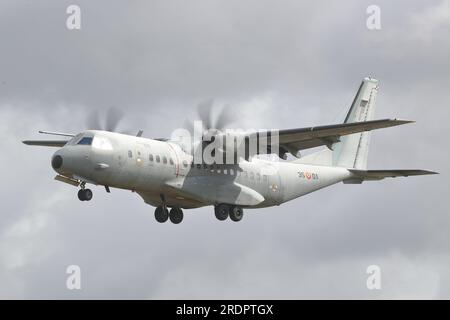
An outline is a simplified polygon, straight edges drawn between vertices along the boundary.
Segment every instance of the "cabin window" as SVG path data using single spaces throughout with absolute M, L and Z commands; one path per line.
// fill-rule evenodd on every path
M 153 162 L 154 161 L 154 157 L 153 154 L 150 154 L 149 157 L 149 161 Z
M 128 157 L 131 158 L 133 157 L 132 151 L 130 149 L 128 152 Z
M 174 162 L 172 158 L 170 158 L 169 162 L 171 163 L 169 164 L 173 166 L 174 164 Z
M 223 174 L 228 174 L 228 170 L 227 169 L 223 169 Z
M 232 169 L 230 169 L 230 175 L 234 176 L 234 170 Z
M 199 169 L 200 171 L 201 167 L 201 164 L 197 164 L 196 166 L 198 170 Z
M 187 161 L 183 161 L 183 167 L 186 168 L 188 167 L 188 165 Z
M 163 163 L 166 164 L 167 164 L 167 157 L 165 156 L 163 156 Z
M 156 155 L 156 162 L 159 163 L 160 163 L 161 159 L 159 155 Z

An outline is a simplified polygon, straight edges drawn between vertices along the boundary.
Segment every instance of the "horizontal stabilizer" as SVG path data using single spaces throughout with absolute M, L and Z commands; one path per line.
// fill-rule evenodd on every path
M 63 147 L 67 144 L 68 140 L 27 140 L 22 142 L 24 143 L 24 144 L 32 146 L 36 146 L 53 147 L 58 147 L 62 148 Z
M 406 177 L 411 176 L 424 175 L 439 174 L 436 172 L 425 170 L 411 170 L 407 169 L 395 170 L 364 170 L 348 169 L 353 175 L 352 177 L 344 181 L 344 183 L 360 183 L 363 181 L 372 181 L 381 180 L 385 178 Z

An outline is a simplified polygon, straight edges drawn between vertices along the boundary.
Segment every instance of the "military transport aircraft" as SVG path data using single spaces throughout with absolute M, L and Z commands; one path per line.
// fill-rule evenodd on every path
M 437 172 L 422 170 L 367 170 L 370 131 L 409 123 L 413 121 L 393 119 L 373 120 L 375 101 L 378 90 L 378 81 L 371 78 L 364 78 L 342 124 L 283 130 L 258 130 L 245 132 L 222 130 L 230 120 L 223 114 L 213 123 L 207 104 L 199 108 L 202 125 L 199 130 L 190 125 L 183 132 L 194 133 L 194 138 L 148 139 L 142 137 L 142 130 L 136 136 L 114 132 L 118 120 L 114 114 L 110 115 L 106 128 L 99 130 L 98 119 L 93 118 L 91 129 L 78 134 L 46 132 L 41 133 L 62 136 L 64 140 L 22 141 L 28 145 L 54 147 L 60 148 L 52 157 L 51 164 L 57 175 L 55 179 L 79 188 L 78 197 L 80 201 L 90 201 L 93 197 L 92 190 L 85 188 L 87 184 L 104 186 L 107 192 L 112 188 L 126 189 L 138 193 L 146 203 L 155 207 L 155 219 L 162 224 L 168 220 L 175 224 L 183 221 L 183 209 L 213 206 L 216 218 L 222 221 L 228 218 L 237 222 L 243 218 L 243 209 L 275 206 L 336 183 L 357 184 L 371 180 L 381 180 L 388 177 L 401 177 L 432 174 Z M 301 157 L 300 151 L 321 146 L 323 150 Z

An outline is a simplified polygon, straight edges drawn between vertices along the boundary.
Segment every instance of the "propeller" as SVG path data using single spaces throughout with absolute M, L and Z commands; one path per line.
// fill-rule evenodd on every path
M 117 132 L 118 125 L 123 118 L 125 114 L 123 111 L 113 107 L 112 107 L 107 110 L 106 115 L 103 123 L 100 119 L 100 114 L 98 110 L 93 110 L 89 115 L 87 119 L 87 127 L 91 130 L 100 130 L 113 132 Z M 126 133 L 125 131 L 121 133 Z
M 195 139 L 201 137 L 201 141 L 193 141 L 190 148 L 193 155 L 200 147 L 203 150 L 211 143 L 231 124 L 235 122 L 236 114 L 233 114 L 229 105 L 225 105 L 220 108 L 220 110 L 214 110 L 214 99 L 209 99 L 201 102 L 197 107 L 197 113 L 198 119 L 202 122 L 200 127 L 197 123 L 189 119 L 186 119 L 183 126 Z M 219 151 L 225 158 L 225 151 L 226 147 L 218 149 Z M 230 141 L 234 144 L 234 140 L 232 138 Z M 216 150 L 213 150 L 214 155 Z M 228 141 L 227 138 L 224 142 Z
M 230 111 L 230 106 L 228 105 L 223 106 L 219 112 L 219 113 L 214 115 L 213 111 L 214 101 L 213 99 L 208 99 L 198 104 L 197 111 L 198 117 L 201 122 L 202 127 L 201 130 L 202 130 L 201 134 L 204 135 L 211 131 L 222 131 L 235 121 L 234 117 Z M 186 119 L 184 123 L 183 127 L 190 132 L 193 133 L 196 128 L 193 121 Z

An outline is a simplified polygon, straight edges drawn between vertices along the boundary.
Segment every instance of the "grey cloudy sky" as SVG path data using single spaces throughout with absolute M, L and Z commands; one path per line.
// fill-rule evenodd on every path
M 450 298 L 450 238 L 447 130 L 450 113 L 448 91 L 450 87 L 450 1 L 270 1 L 262 0 L 118 1 L 49 1 L 3 0 L 0 5 L 0 172 L 3 179 L 0 218 L 0 298 L 336 298 Z M 95 198 L 90 204 L 77 201 L 75 188 L 54 181 L 49 161 L 54 150 L 25 147 L 20 140 L 38 137 L 37 130 L 78 132 L 85 129 L 86 116 L 92 109 L 123 108 L 128 113 L 121 128 L 136 130 L 144 128 L 146 137 L 167 137 L 188 116 L 193 117 L 197 102 L 212 97 L 242 113 L 238 124 L 245 127 L 289 128 L 338 122 L 343 117 L 362 78 L 369 75 L 381 80 L 376 112 L 379 118 L 394 117 L 418 120 L 416 124 L 377 131 L 372 136 L 370 168 L 424 168 L 439 171 L 441 175 L 350 185 L 339 184 L 275 208 L 248 211 L 240 224 L 217 222 L 210 207 L 188 211 L 182 225 L 156 224 L 151 209 L 135 194 L 115 189 L 109 196 L 100 188 L 94 188 Z M 65 288 L 67 265 L 78 264 L 82 271 L 82 291 L 70 291 Z M 366 268 L 373 263 L 382 269 L 382 291 L 369 291 L 366 287 Z M 82 30 L 66 30 L 66 7 L 72 3 L 81 6 Z M 371 31 L 366 28 L 366 7 L 376 3 L 381 9 L 381 30 Z

